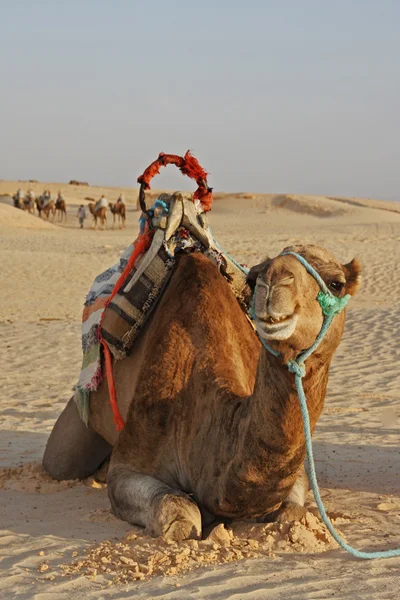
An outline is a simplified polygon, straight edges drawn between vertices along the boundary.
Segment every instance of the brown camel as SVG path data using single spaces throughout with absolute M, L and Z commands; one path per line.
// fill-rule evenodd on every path
M 13 206 L 18 209 L 23 209 L 23 203 L 20 198 L 16 193 L 12 198 L 13 198 Z
M 23 201 L 22 207 L 21 207 L 24 211 L 28 211 L 30 213 L 35 214 L 35 201 L 33 197 L 27 196 L 26 196 Z
M 56 211 L 55 204 L 54 200 L 49 200 L 43 196 L 39 196 L 36 200 L 36 204 L 39 215 L 39 217 L 42 217 L 42 213 L 44 213 L 46 219 L 49 220 L 50 214 L 52 215 L 52 221 L 54 221 Z
M 114 376 L 119 408 L 126 424 L 120 434 L 116 432 L 110 407 L 106 381 L 90 398 L 89 428 L 80 420 L 74 400 L 70 400 L 53 429 L 43 459 L 44 468 L 56 479 L 82 478 L 92 474 L 111 452 L 111 459 L 107 480 L 109 496 L 114 513 L 130 523 L 145 526 L 150 534 L 177 540 L 200 536 L 202 527 L 215 519 L 297 520 L 303 516 L 308 483 L 304 468 L 305 446 L 301 414 L 293 377 L 284 363 L 312 345 L 320 331 L 323 319 L 321 308 L 317 300 L 319 285 L 294 256 L 287 255 L 269 259 L 250 270 L 248 281 L 253 290 L 257 280 L 254 302 L 257 328 L 270 345 L 282 354 L 278 359 L 264 349 L 226 281 L 215 266 L 202 254 L 180 255 L 168 287 L 129 357 L 114 364 Z M 331 360 L 342 336 L 345 319 L 344 311 L 335 318 L 323 342 L 306 363 L 307 373 L 303 381 L 313 430 L 323 407 Z M 289 248 L 304 256 L 319 273 L 333 293 L 339 296 L 355 293 L 359 285 L 360 265 L 356 259 L 343 266 L 326 250 L 312 245 Z
M 67 219 L 66 204 L 64 199 L 57 199 L 55 204 L 56 214 L 58 217 L 58 221 L 62 222 L 64 220 L 66 221 Z
M 113 215 L 113 227 L 115 226 L 116 218 L 117 214 L 118 216 L 118 220 L 120 229 L 125 227 L 126 219 L 126 207 L 124 203 L 122 202 L 117 202 L 114 204 L 109 202 L 109 206 L 111 211 Z
M 92 227 L 97 228 L 97 221 L 99 218 L 100 222 L 100 227 L 104 230 L 106 225 L 107 217 L 107 208 L 104 206 L 100 207 L 96 209 L 96 205 L 94 203 L 90 202 L 88 203 L 89 210 L 93 217 L 93 222 Z

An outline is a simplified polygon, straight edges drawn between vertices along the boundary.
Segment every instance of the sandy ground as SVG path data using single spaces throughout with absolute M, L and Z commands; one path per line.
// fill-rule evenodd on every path
M 198 545 L 187 542 L 173 546 L 149 538 L 141 531 L 112 517 L 104 485 L 92 479 L 85 482 L 54 482 L 41 470 L 40 461 L 46 440 L 77 379 L 80 365 L 80 318 L 84 297 L 94 277 L 115 261 L 138 232 L 134 192 L 126 230 L 84 231 L 77 229 L 76 206 L 89 191 L 66 191 L 69 211 L 66 225 L 48 224 L 0 202 L 0 250 L 3 291 L 0 306 L 0 522 L 0 598 L 52 600 L 86 597 L 99 600 L 123 598 L 208 599 L 265 599 L 398 599 L 400 592 L 400 559 L 359 562 L 338 549 L 315 518 L 311 494 L 309 498 L 310 512 L 306 523 L 281 527 L 236 524 L 231 531 L 217 531 Z M 325 409 L 314 435 L 318 475 L 330 516 L 350 543 L 361 549 L 386 549 L 400 546 L 400 491 L 399 420 L 400 380 L 399 365 L 400 307 L 400 222 L 399 205 L 368 200 L 296 196 L 242 194 L 218 200 L 209 219 L 219 243 L 240 261 L 250 265 L 267 255 L 275 255 L 287 244 L 300 240 L 327 246 L 345 263 L 355 255 L 363 262 L 363 288 L 350 304 L 344 337 L 333 363 Z M 15 191 L 17 183 L 0 182 L 0 195 Z M 107 198 L 116 199 L 120 190 L 106 190 Z M 103 191 L 97 187 L 95 197 Z

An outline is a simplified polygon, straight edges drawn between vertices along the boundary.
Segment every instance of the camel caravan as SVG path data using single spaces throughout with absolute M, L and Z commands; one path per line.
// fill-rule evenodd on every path
M 53 428 L 43 458 L 44 469 L 56 480 L 84 479 L 108 463 L 108 494 L 114 515 L 132 524 L 145 527 L 148 534 L 177 541 L 190 538 L 201 538 L 203 530 L 214 522 L 228 523 L 237 519 L 261 522 L 299 520 L 304 516 L 308 479 L 304 465 L 306 450 L 302 419 L 295 378 L 302 377 L 312 432 L 323 409 L 331 361 L 342 337 L 345 320 L 345 305 L 360 285 L 360 266 L 356 258 L 344 265 L 323 247 L 301 244 L 291 246 L 247 270 L 222 251 L 210 232 L 206 217 L 213 200 L 206 173 L 189 152 L 184 157 L 162 154 L 140 176 L 141 234 L 114 265 L 96 278 L 86 298 L 82 327 L 83 365 L 75 391 Z M 150 180 L 166 164 L 173 164 L 198 183 L 196 193 L 161 194 L 152 207 L 146 205 L 145 191 L 150 188 Z
M 20 187 L 13 197 L 13 201 L 14 207 L 27 211 L 30 213 L 35 215 L 37 209 L 38 216 L 54 222 L 56 215 L 59 222 L 66 221 L 67 218 L 66 203 L 60 191 L 55 201 L 49 189 L 44 191 L 39 197 L 30 188 L 25 196 Z
M 37 196 L 30 188 L 25 195 L 20 187 L 13 197 L 13 203 L 15 208 L 21 209 L 35 215 L 37 210 L 38 216 L 54 222 L 56 219 L 58 223 L 67 222 L 67 209 L 65 199 L 59 190 L 56 200 L 49 190 L 45 190 L 42 194 Z M 115 203 L 109 202 L 103 194 L 98 201 L 92 198 L 87 197 L 89 211 L 93 218 L 92 228 L 97 229 L 98 224 L 103 231 L 106 227 L 107 221 L 107 213 L 109 209 L 113 217 L 113 223 L 112 228 L 114 228 L 117 221 L 120 229 L 126 227 L 126 206 L 124 198 L 121 193 Z M 86 217 L 86 211 L 83 204 L 78 209 L 77 216 L 81 228 L 83 228 Z

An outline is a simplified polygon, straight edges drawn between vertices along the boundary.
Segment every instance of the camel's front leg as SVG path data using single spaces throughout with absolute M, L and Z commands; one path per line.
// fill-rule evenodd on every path
M 178 541 L 191 538 L 201 538 L 201 516 L 199 508 L 193 500 L 182 491 L 173 489 L 153 476 L 134 472 L 125 467 L 115 467 L 109 472 L 107 480 L 109 496 L 114 513 L 120 518 L 132 524 L 146 527 L 149 534 L 155 537 L 162 536 L 168 539 Z

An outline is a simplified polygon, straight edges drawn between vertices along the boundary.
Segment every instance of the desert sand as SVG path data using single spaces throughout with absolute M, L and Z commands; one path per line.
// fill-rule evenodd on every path
M 72 394 L 80 369 L 80 320 L 84 298 L 95 275 L 114 263 L 138 233 L 137 190 L 80 187 L 57 184 L 33 184 L 35 191 L 62 189 L 68 205 L 68 222 L 59 227 L 0 202 L 0 260 L 3 290 L 0 306 L 0 554 L 1 560 L 0 597 L 44 600 L 144 598 L 170 599 L 323 600 L 328 598 L 362 600 L 399 598 L 400 558 L 360 562 L 339 549 L 319 522 L 311 492 L 309 496 L 309 512 L 304 523 L 259 525 L 238 523 L 227 529 L 221 526 L 205 540 L 171 544 L 147 537 L 143 531 L 113 517 L 102 478 L 56 483 L 39 466 L 46 442 L 55 420 Z M 399 371 L 400 305 L 400 204 L 367 200 L 290 195 L 222 194 L 215 203 L 209 219 L 216 239 L 239 261 L 251 265 L 299 240 L 328 247 L 344 263 L 357 255 L 364 269 L 361 291 L 350 302 L 344 336 L 333 363 L 325 407 L 314 436 L 317 473 L 330 518 L 350 543 L 362 550 L 400 547 L 400 375 Z M 98 198 L 102 192 L 112 201 L 123 191 L 128 200 L 127 229 L 98 231 L 77 229 L 76 208 L 86 196 Z M 26 191 L 27 182 L 0 182 L 0 195 L 12 194 L 19 185 Z

